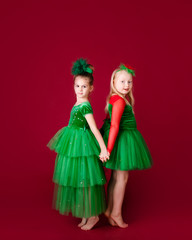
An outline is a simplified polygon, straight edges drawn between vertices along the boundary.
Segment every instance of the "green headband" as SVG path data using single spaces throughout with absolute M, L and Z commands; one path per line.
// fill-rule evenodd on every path
M 133 75 L 134 77 L 135 75 L 135 71 L 132 67 L 127 65 L 122 64 L 119 66 L 119 70 L 117 70 L 117 72 L 123 70 L 124 70 Z

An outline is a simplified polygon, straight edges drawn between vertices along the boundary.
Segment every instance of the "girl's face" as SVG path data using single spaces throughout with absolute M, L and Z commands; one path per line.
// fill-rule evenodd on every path
M 80 99 L 87 98 L 88 98 L 90 93 L 93 89 L 93 85 L 92 87 L 89 83 L 89 81 L 86 77 L 78 76 L 75 79 L 74 86 L 74 90 L 77 97 L 78 98 L 82 98 Z
M 118 92 L 125 96 L 131 91 L 133 85 L 132 80 L 132 75 L 129 73 L 123 70 L 118 72 L 117 71 L 114 81 L 114 86 Z

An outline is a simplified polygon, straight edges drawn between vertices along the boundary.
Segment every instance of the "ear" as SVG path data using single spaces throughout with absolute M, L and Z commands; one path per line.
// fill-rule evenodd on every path
M 91 92 L 95 89 L 93 88 L 95 87 L 91 86 L 90 91 Z

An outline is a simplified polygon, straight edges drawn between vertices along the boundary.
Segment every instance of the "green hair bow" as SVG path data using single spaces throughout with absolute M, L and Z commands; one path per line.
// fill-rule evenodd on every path
M 135 71 L 131 66 L 123 64 L 122 64 L 119 66 L 119 70 L 117 71 L 124 70 L 133 75 L 134 77 L 135 75 Z
M 93 71 L 89 66 L 89 65 L 85 59 L 81 58 L 79 59 L 75 62 L 73 63 L 72 72 L 73 75 L 80 75 L 85 73 L 86 72 L 90 73 L 91 75 L 93 72 Z

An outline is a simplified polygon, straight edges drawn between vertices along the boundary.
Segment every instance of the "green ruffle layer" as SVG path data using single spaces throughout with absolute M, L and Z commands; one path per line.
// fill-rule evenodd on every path
M 106 210 L 105 191 L 103 186 L 101 185 L 97 185 L 90 187 L 81 187 L 77 188 L 62 186 L 60 186 L 56 184 L 55 187 L 53 206 L 54 208 L 60 212 L 60 214 L 64 214 L 67 215 L 71 212 L 73 216 L 81 218 L 83 217 L 88 218 L 92 216 L 96 216 L 102 213 Z
M 95 155 L 95 154 L 98 156 L 100 152 L 98 143 L 90 129 L 85 129 L 77 127 L 72 127 L 67 126 L 59 130 L 47 145 L 51 150 L 55 150 L 55 152 L 71 157 L 77 157 Z
M 93 156 L 85 157 L 72 158 L 66 157 L 60 154 L 58 154 L 56 158 L 53 179 L 54 182 L 60 185 L 65 186 L 77 188 L 78 187 L 88 187 L 96 185 L 104 185 L 106 182 L 105 176 L 102 164 L 98 157 L 94 155 Z
M 150 168 L 152 164 L 152 161 L 150 153 L 146 144 L 145 141 L 140 133 L 137 129 L 130 129 L 126 130 L 119 130 L 118 136 L 117 136 L 114 147 L 111 153 L 110 158 L 104 165 L 107 168 L 115 170 L 124 170 L 145 169 Z M 109 128 L 105 131 L 104 129 L 104 134 L 103 138 L 107 146 L 109 132 Z

